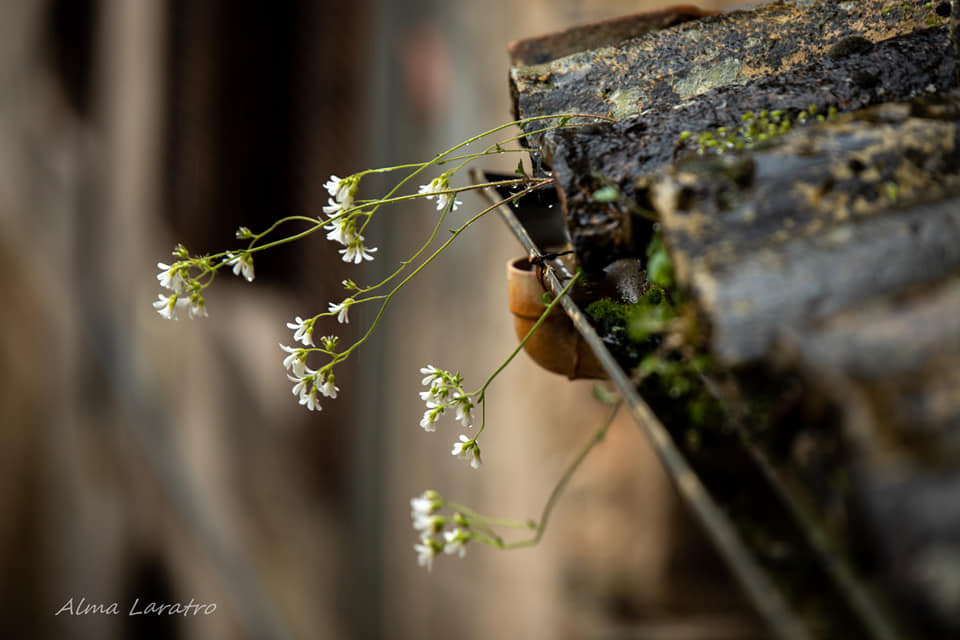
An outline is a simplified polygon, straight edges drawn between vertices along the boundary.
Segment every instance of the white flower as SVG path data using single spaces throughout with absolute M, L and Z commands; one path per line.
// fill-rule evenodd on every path
M 336 398 L 339 391 L 339 388 L 334 385 L 334 376 L 330 375 L 325 382 L 321 385 L 319 390 L 321 394 L 332 399 Z
M 228 258 L 227 263 L 233 265 L 233 271 L 234 275 L 241 276 L 245 278 L 248 282 L 254 281 L 254 268 L 252 255 L 246 252 L 237 254 L 227 253 Z
M 326 237 L 327 239 L 338 243 L 345 246 L 349 246 L 356 236 L 353 224 L 345 216 L 334 220 L 330 220 L 323 228 L 329 232 Z M 328 208 L 324 207 L 325 211 Z
M 294 330 L 294 340 L 308 346 L 315 346 L 312 338 L 313 320 L 304 320 L 298 315 L 293 322 L 286 323 L 287 328 Z
M 178 320 L 177 311 L 188 304 L 188 300 L 179 296 L 176 293 L 168 297 L 162 294 L 158 294 L 158 300 L 152 303 L 154 307 L 162 317 L 172 320 Z
M 456 419 L 460 421 L 464 428 L 469 428 L 472 426 L 472 409 L 474 405 L 467 396 L 463 395 L 459 392 L 455 392 L 454 396 L 457 408 L 456 413 Z
M 414 544 L 414 549 L 418 554 L 418 564 L 427 568 L 429 572 L 432 568 L 433 560 L 437 553 L 440 543 L 432 539 L 428 536 L 422 536 L 420 544 Z
M 306 360 L 306 350 L 287 346 L 280 344 L 281 349 L 289 354 L 284 358 L 283 363 L 284 368 L 291 372 L 298 379 L 304 376 L 309 371 L 305 364 Z
M 324 185 L 331 197 L 335 199 L 337 203 L 342 204 L 344 208 L 349 208 L 352 204 L 356 188 L 357 179 L 349 177 L 343 179 L 331 174 L 330 178 Z
M 437 382 L 439 382 L 441 375 L 441 371 L 432 365 L 428 365 L 421 368 L 419 373 L 427 375 L 422 380 L 422 385 L 429 385 L 432 387 Z
M 418 516 L 428 516 L 437 510 L 440 505 L 435 492 L 428 490 L 421 495 L 415 497 L 410 500 L 411 510 L 411 517 L 415 519 Z
M 343 203 L 336 202 L 332 199 L 328 199 L 328 205 L 322 206 L 322 211 L 326 214 L 331 218 L 335 217 L 339 214 L 344 211 Z
M 443 210 L 451 203 L 450 210 L 455 211 L 463 202 L 454 199 L 456 194 L 447 192 L 450 190 L 449 181 L 447 174 L 442 174 L 430 182 L 429 184 L 420 186 L 418 193 L 425 196 L 426 199 L 431 200 L 435 197 L 437 198 L 437 210 Z
M 197 317 L 207 317 L 208 313 L 206 308 L 204 299 L 200 295 L 195 293 L 189 297 L 189 316 L 191 319 Z
M 452 449 L 451 454 L 455 456 L 463 456 L 471 450 L 472 446 L 472 441 L 465 435 L 459 435 L 459 442 L 455 442 Z
M 465 543 L 470 540 L 470 535 L 458 527 L 450 531 L 445 531 L 443 535 L 446 542 L 443 549 L 446 554 L 451 554 L 456 553 L 462 559 L 466 553 Z
M 434 391 L 432 387 L 431 390 L 425 391 L 419 393 L 421 400 L 426 401 L 430 400 L 434 398 Z
M 378 248 L 368 248 L 363 243 L 364 237 L 361 235 L 356 235 L 352 238 L 350 238 L 346 248 L 339 250 L 344 262 L 351 262 L 358 264 L 365 260 L 372 261 L 374 258 L 372 254 L 376 252 Z
M 328 313 L 332 314 L 337 313 L 337 321 L 342 324 L 349 323 L 348 312 L 349 308 L 356 302 L 352 297 L 351 297 L 345 299 L 340 303 L 336 304 L 332 303 L 328 303 Z
M 480 458 L 480 451 L 475 439 L 471 439 L 464 435 L 459 435 L 459 442 L 455 442 L 452 449 L 451 454 L 464 459 L 468 459 L 472 468 L 477 469 L 481 466 L 482 462 Z
M 289 380 L 295 382 L 291 394 L 299 396 L 299 405 L 305 405 L 310 411 L 318 411 L 322 410 L 317 397 L 317 388 L 314 382 L 315 376 L 312 372 L 301 377 L 287 376 Z
M 350 177 L 342 179 L 332 174 L 330 178 L 324 185 L 331 197 L 328 201 L 328 205 L 323 207 L 323 212 L 331 216 L 340 212 L 348 210 L 353 206 L 354 196 L 357 184 L 357 179 Z
M 168 297 L 162 294 L 158 294 L 158 300 L 152 303 L 154 307 L 161 316 L 167 319 L 176 319 L 176 312 L 175 307 L 177 300 L 176 294 Z
M 436 515 L 432 515 L 416 514 L 412 513 L 411 515 L 413 522 L 413 528 L 425 535 L 431 534 L 441 530 L 446 519 L 442 516 Z
M 328 191 L 331 197 L 336 197 L 339 192 L 342 179 L 335 175 L 331 175 L 329 180 L 323 185 Z
M 292 389 L 292 394 L 301 397 L 307 392 L 310 382 L 309 378 L 305 376 L 301 377 L 292 376 L 288 374 L 287 376 L 289 380 L 295 383 Z
M 300 405 L 306 406 L 308 410 L 315 411 L 321 411 L 322 409 L 317 397 L 317 390 L 315 386 L 311 384 L 309 393 L 301 392 L 299 402 Z
M 427 401 L 426 404 L 427 410 L 426 410 L 422 419 L 419 424 L 426 432 L 434 432 L 436 429 L 436 423 L 440 414 L 442 414 L 446 407 L 431 401 Z
M 176 293 L 180 293 L 184 287 L 185 281 L 176 265 L 172 266 L 158 261 L 157 265 L 160 270 L 156 277 L 162 287 L 170 290 Z

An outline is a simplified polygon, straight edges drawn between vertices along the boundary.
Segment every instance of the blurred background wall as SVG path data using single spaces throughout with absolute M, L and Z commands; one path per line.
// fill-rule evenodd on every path
M 756 627 L 735 589 L 678 504 L 638 428 L 621 418 L 574 479 L 540 547 L 507 553 L 473 546 L 465 559 L 439 557 L 431 574 L 416 565 L 408 499 L 429 487 L 487 513 L 534 519 L 563 468 L 607 410 L 591 399 L 591 383 L 566 381 L 521 357 L 490 387 L 483 468 L 476 472 L 449 455 L 454 430 L 421 431 L 418 368 L 428 363 L 463 372 L 469 386 L 478 386 L 516 344 L 505 300 L 504 263 L 521 249 L 496 217 L 484 219 L 400 297 L 373 341 L 336 376 L 343 393 L 316 415 L 293 402 L 277 343 L 292 343 L 284 322 L 316 313 L 342 298 L 341 279 L 373 280 L 406 255 L 433 223 L 427 203 L 385 211 L 366 236 L 381 251 L 373 264 L 345 265 L 322 238 L 259 256 L 253 285 L 222 275 L 207 297 L 208 320 L 165 322 L 149 306 L 157 295 L 156 266 L 179 241 L 197 254 L 230 248 L 238 225 L 259 229 L 285 214 L 320 215 L 327 176 L 430 157 L 466 137 L 510 119 L 506 45 L 511 40 L 667 3 L 614 0 L 405 0 L 303 1 L 273 6 L 223 0 L 9 0 L 0 7 L 0 344 L 0 628 L 4 638 L 436 638 L 748 637 Z M 133 602 L 217 603 L 215 614 L 185 618 L 126 615 Z M 120 615 L 53 615 L 71 601 L 78 611 L 81 599 L 96 604 L 118 603 Z M 348 326 L 331 325 L 344 339 L 358 336 L 373 316 L 359 308 Z M 511 172 L 516 159 L 484 164 Z M 482 204 L 465 194 L 467 214 Z

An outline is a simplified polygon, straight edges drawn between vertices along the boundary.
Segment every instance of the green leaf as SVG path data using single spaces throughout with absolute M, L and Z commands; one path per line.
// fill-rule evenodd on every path
M 601 203 L 614 202 L 620 198 L 620 192 L 614 185 L 608 185 L 596 191 L 592 195 L 593 201 Z

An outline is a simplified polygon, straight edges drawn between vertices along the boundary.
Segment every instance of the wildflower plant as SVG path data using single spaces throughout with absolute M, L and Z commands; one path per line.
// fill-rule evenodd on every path
M 255 280 L 254 259 L 259 253 L 323 233 L 345 263 L 357 265 L 376 259 L 377 248 L 367 243 L 368 227 L 378 219 L 384 206 L 419 199 L 429 200 L 440 214 L 418 248 L 382 280 L 365 286 L 347 278 L 342 283 L 344 297 L 313 315 L 297 316 L 285 326 L 292 331 L 292 345 L 280 344 L 282 365 L 298 403 L 311 411 L 322 411 L 322 403 L 337 398 L 339 391 L 334 371 L 371 337 L 395 296 L 479 219 L 499 207 L 553 180 L 550 176 L 531 177 L 518 165 L 517 177 L 483 184 L 455 186 L 457 176 L 469 163 L 493 155 L 528 152 L 518 144 L 522 138 L 562 127 L 580 126 L 605 117 L 572 114 L 536 117 L 504 124 L 468 139 L 426 161 L 358 172 L 342 178 L 333 174 L 324 185 L 330 197 L 319 216 L 294 215 L 281 218 L 259 233 L 242 226 L 235 233 L 242 246 L 213 254 L 193 255 L 181 244 L 174 248 L 172 264 L 158 262 L 157 280 L 164 291 L 152 305 L 163 318 L 176 321 L 183 312 L 191 318 L 208 316 L 204 294 L 224 267 L 251 284 Z M 477 389 L 467 389 L 461 374 L 428 365 L 421 368 L 423 390 L 419 393 L 426 406 L 419 426 L 429 433 L 437 430 L 443 415 L 451 415 L 464 431 L 453 441 L 451 452 L 477 470 L 482 464 L 479 438 L 485 427 L 486 388 L 520 351 L 527 340 L 579 278 L 577 273 L 547 307 L 544 314 L 501 365 Z M 489 528 L 493 525 L 517 526 L 516 522 L 487 518 L 428 491 L 411 502 L 414 526 L 421 539 L 415 547 L 420 564 L 430 568 L 434 557 L 441 552 L 462 557 L 470 541 L 481 541 L 502 548 L 510 548 Z M 509 186 L 511 195 L 467 218 L 443 239 L 439 237 L 448 215 L 464 204 L 456 196 L 466 190 Z M 319 336 L 320 327 L 350 323 L 350 310 L 356 305 L 377 306 L 372 322 L 354 343 L 342 346 L 337 334 Z M 396 184 L 380 197 L 368 197 L 363 193 L 364 179 L 374 174 L 401 174 Z M 467 146 L 492 137 L 515 125 L 529 131 L 494 141 L 478 151 L 466 152 Z M 538 539 L 546 518 L 539 523 L 519 523 L 520 527 L 534 530 Z M 412 190 L 428 171 L 442 167 L 444 171 Z
M 420 540 L 414 547 L 420 565 L 430 570 L 437 555 L 444 554 L 465 557 L 468 543 L 475 542 L 499 549 L 514 549 L 536 545 L 542 538 L 553 510 L 563 490 L 573 474 L 595 445 L 602 441 L 621 405 L 621 401 L 608 392 L 598 390 L 597 399 L 611 407 L 606 420 L 594 430 L 585 444 L 567 467 L 554 487 L 542 510 L 540 519 L 523 521 L 487 516 L 468 507 L 446 499 L 434 490 L 428 490 L 410 500 L 412 525 Z M 505 529 L 529 533 L 529 537 L 507 542 L 499 532 Z M 468 436 L 460 435 L 461 453 L 469 440 Z M 455 445 L 454 454 L 459 453 Z

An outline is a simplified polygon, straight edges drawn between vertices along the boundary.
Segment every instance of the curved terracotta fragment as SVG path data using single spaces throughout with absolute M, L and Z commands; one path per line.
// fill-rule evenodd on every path
M 550 371 L 564 375 L 571 379 L 582 378 L 593 378 L 600 379 L 608 377 L 593 352 L 567 316 L 558 308 L 551 313 L 524 346 L 525 350 L 538 365 Z M 540 282 L 535 269 L 526 256 L 508 261 L 507 266 L 509 308 L 514 317 L 514 325 L 517 338 L 522 340 L 541 316 L 546 307 L 542 299 L 545 290 Z

